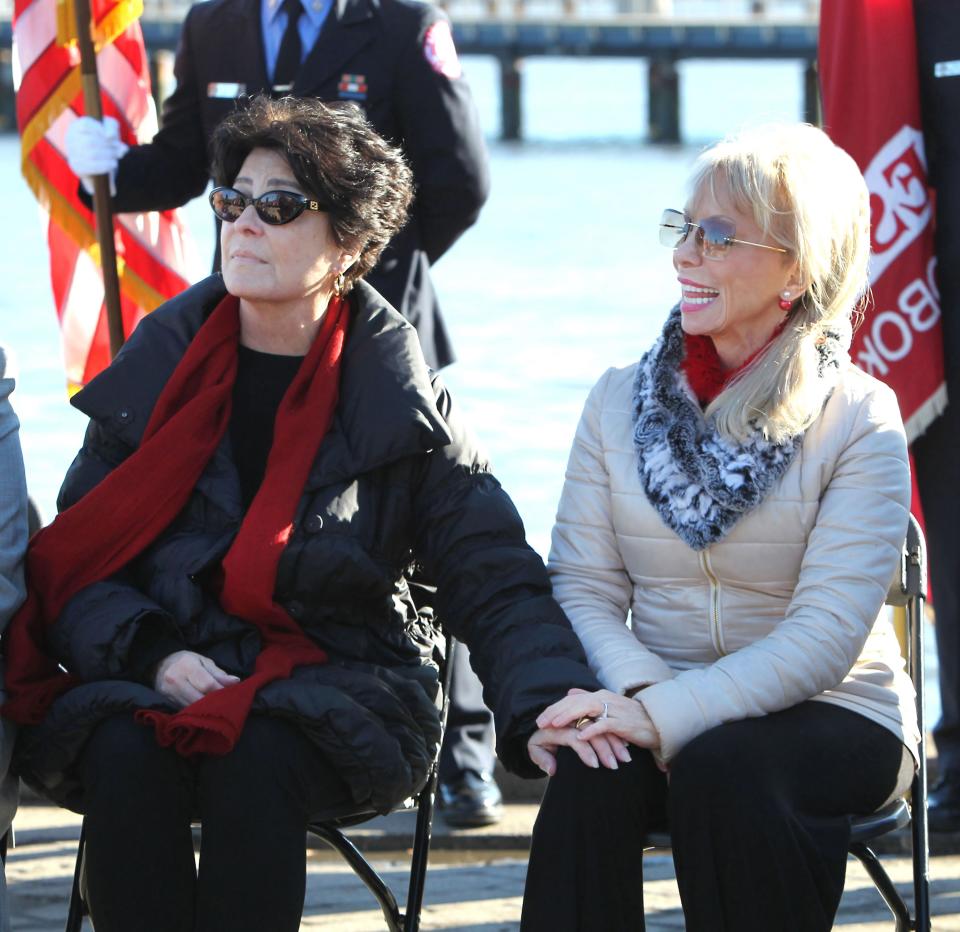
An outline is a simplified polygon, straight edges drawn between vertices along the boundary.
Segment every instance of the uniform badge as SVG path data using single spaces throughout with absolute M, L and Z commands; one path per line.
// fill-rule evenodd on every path
M 223 82 L 212 82 L 207 84 L 207 94 L 208 98 L 232 99 L 238 98 L 246 92 L 246 85 L 241 83 Z
M 344 73 L 341 77 L 338 87 L 338 95 L 340 99 L 345 99 L 363 101 L 367 100 L 367 85 L 365 75 L 359 74 L 348 74 Z
M 452 80 L 461 77 L 462 69 L 458 58 L 449 23 L 444 20 L 439 20 L 431 25 L 425 33 L 423 50 L 426 60 L 434 71 Z

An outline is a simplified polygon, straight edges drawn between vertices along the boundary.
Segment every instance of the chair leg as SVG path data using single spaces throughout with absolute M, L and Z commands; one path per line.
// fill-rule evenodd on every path
M 911 842 L 913 869 L 914 903 L 915 922 L 912 928 L 920 932 L 930 932 L 931 926 L 929 891 L 929 849 L 926 798 L 926 763 L 925 754 L 921 750 L 921 762 L 913 781 L 911 792 Z
M 929 932 L 931 925 L 929 894 L 929 848 L 927 810 L 927 765 L 925 743 L 921 740 L 919 748 L 919 765 L 911 786 L 911 837 L 913 861 L 915 929 L 919 932 Z M 925 735 L 925 708 L 923 698 L 925 694 L 925 667 L 923 631 L 924 620 L 923 603 L 923 586 L 907 608 L 911 634 L 910 672 L 917 694 L 917 708 L 918 728 L 921 735 Z
M 438 776 L 438 768 L 435 763 L 427 784 L 421 792 L 418 809 L 407 901 L 404 919 L 404 932 L 419 932 L 422 907 L 432 833 L 432 821 Z
M 864 866 L 880 894 L 896 920 L 896 932 L 910 932 L 914 928 L 906 904 L 894 886 L 887 873 L 872 850 L 865 844 L 861 842 L 852 843 L 849 850 Z
M 419 932 L 430 846 L 432 837 L 432 821 L 439 774 L 439 751 L 426 784 L 419 796 L 419 800 L 406 908 L 404 919 L 404 932 Z M 452 673 L 453 667 L 453 654 L 457 647 L 457 642 L 447 634 L 445 646 L 445 660 L 442 684 L 443 705 L 441 711 L 441 728 L 445 734 L 449 710 Z
M 386 921 L 389 932 L 403 932 L 399 907 L 392 892 L 370 865 L 352 842 L 338 830 L 318 824 L 308 826 L 310 832 L 318 837 L 341 855 L 378 901 Z
M 81 879 L 85 845 L 85 828 L 82 824 L 78 846 L 68 914 L 65 928 L 65 932 L 81 932 L 83 918 L 86 912 L 81 893 Z

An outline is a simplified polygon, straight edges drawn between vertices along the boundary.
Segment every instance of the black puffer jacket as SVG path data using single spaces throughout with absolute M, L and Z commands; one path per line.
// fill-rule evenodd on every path
M 253 710 L 294 720 L 345 776 L 358 804 L 384 811 L 422 785 L 439 738 L 433 646 L 438 637 L 428 614 L 415 609 L 407 582 L 415 567 L 437 585 L 436 611 L 456 636 L 466 642 L 496 718 L 500 757 L 514 771 L 533 773 L 524 745 L 537 713 L 571 687 L 597 688 L 577 640 L 552 596 L 542 561 L 525 542 L 522 522 L 466 431 L 447 392 L 428 375 L 413 328 L 362 282 L 354 293 L 337 412 L 319 451 L 297 510 L 294 533 L 279 563 L 275 597 L 330 656 L 329 664 L 297 669 L 292 677 L 261 689 Z M 62 804 L 79 809 L 78 786 L 70 770 L 91 729 L 107 714 L 140 707 L 169 708 L 161 695 L 137 680 L 136 658 L 146 645 L 197 650 L 238 676 L 250 674 L 260 645 L 255 627 L 222 611 L 205 584 L 235 537 L 242 515 L 240 487 L 227 436 L 220 444 L 181 515 L 121 576 L 90 586 L 74 597 L 49 635 L 49 648 L 61 663 L 84 681 L 56 701 L 43 724 L 25 731 L 18 750 L 18 769 L 28 782 Z M 98 483 L 138 445 L 159 393 L 204 319 L 225 294 L 220 276 L 212 276 L 144 319 L 113 365 L 73 400 L 91 418 L 84 444 L 65 480 L 59 505 L 68 507 Z

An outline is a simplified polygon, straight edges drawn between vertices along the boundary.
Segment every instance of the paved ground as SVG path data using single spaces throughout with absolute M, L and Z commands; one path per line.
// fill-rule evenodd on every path
M 426 930 L 473 930 L 477 932 L 496 932 L 518 929 L 527 845 L 536 807 L 533 803 L 508 805 L 506 818 L 497 826 L 473 832 L 452 832 L 437 821 L 422 927 Z M 43 805 L 22 806 L 17 822 L 18 848 L 9 855 L 7 870 L 14 932 L 52 932 L 63 928 L 80 820 L 71 814 Z M 368 892 L 339 860 L 325 852 L 311 852 L 305 913 L 301 928 L 361 932 L 384 929 L 383 921 Z M 403 896 L 407 880 L 408 863 L 404 849 L 412 826 L 412 818 L 404 813 L 354 833 L 362 847 L 389 848 L 369 855 L 394 890 Z M 847 887 L 835 929 L 845 932 L 877 932 L 894 928 L 889 914 L 860 866 L 852 860 L 848 867 Z M 649 854 L 644 863 L 648 930 L 683 930 L 683 922 L 669 855 Z M 960 930 L 960 855 L 943 855 L 932 858 L 934 930 Z M 890 855 L 884 859 L 895 881 L 905 892 L 911 889 L 910 858 Z

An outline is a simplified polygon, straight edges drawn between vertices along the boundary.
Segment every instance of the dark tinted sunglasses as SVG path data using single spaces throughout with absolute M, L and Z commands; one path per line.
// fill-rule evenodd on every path
M 692 230 L 695 230 L 695 241 L 704 258 L 718 260 L 724 259 L 733 244 L 749 245 L 782 253 L 788 253 L 785 248 L 747 241 L 735 238 L 736 229 L 733 221 L 724 217 L 713 217 L 705 218 L 698 223 L 688 220 L 682 212 L 667 208 L 662 215 L 659 228 L 660 241 L 662 245 L 675 249 L 684 242 Z
M 235 189 L 225 186 L 218 186 L 210 192 L 209 201 L 215 215 L 224 222 L 233 222 L 237 220 L 249 204 L 253 205 L 259 218 L 265 223 L 272 225 L 281 225 L 291 222 L 306 210 L 321 211 L 329 209 L 318 201 L 301 194 L 282 190 L 268 191 L 256 198 L 250 197 Z

